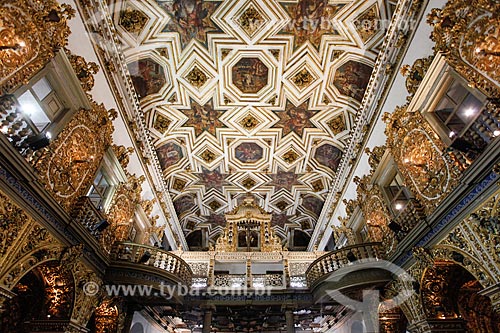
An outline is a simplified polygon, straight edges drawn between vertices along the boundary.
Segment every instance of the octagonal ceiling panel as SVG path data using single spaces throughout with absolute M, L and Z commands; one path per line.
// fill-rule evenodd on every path
M 326 0 L 268 1 L 244 0 L 223 1 L 201 0 L 131 0 L 130 5 L 116 6 L 114 21 L 121 26 L 117 31 L 126 55 L 130 73 L 144 112 L 176 213 L 186 235 L 196 229 L 206 229 L 211 242 L 215 241 L 224 224 L 223 213 L 234 208 L 245 195 L 251 194 L 264 209 L 273 213 L 273 225 L 280 237 L 287 238 L 291 229 L 300 229 L 310 234 L 322 213 L 326 197 L 347 144 L 355 113 L 363 97 L 377 53 L 376 46 L 384 35 L 376 21 L 388 18 L 377 1 L 335 3 Z M 139 21 L 135 26 L 131 24 L 133 13 Z

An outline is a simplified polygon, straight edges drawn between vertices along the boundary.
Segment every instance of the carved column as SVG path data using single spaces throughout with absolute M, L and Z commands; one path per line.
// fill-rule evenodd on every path
M 285 311 L 285 316 L 287 333 L 295 333 L 295 326 L 293 310 L 291 308 L 287 308 Z
M 4 310 L 4 305 L 8 300 L 12 299 L 15 295 L 15 293 L 14 293 L 9 290 L 4 288 L 5 287 L 0 286 L 0 314 L 2 314 L 5 309 Z
M 212 313 L 212 309 L 206 309 L 204 313 L 204 315 L 202 333 L 210 333 L 211 331 Z

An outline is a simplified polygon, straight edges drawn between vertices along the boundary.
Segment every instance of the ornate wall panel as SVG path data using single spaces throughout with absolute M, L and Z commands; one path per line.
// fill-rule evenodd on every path
M 35 164 L 40 179 L 63 207 L 69 211 L 77 199 L 85 193 L 93 179 L 106 150 L 110 146 L 112 141 L 111 136 L 113 129 L 112 121 L 114 117 L 113 110 L 107 111 L 102 104 L 98 105 L 92 101 L 92 110 L 79 110 L 57 138 L 50 143 L 49 148 Z
M 471 2 L 463 0 L 449 1 L 443 9 L 434 9 L 428 17 L 428 22 L 435 26 L 431 38 L 436 42 L 435 51 L 442 51 L 455 69 L 464 77 L 471 81 L 473 85 L 482 90 L 489 96 L 498 98 L 500 94 L 499 54 L 500 50 L 498 31 L 500 27 L 500 5 L 497 1 L 478 0 Z
M 25 83 L 45 65 L 55 54 L 56 50 L 67 45 L 67 38 L 70 32 L 66 21 L 74 16 L 75 10 L 66 4 L 60 5 L 54 0 L 37 2 L 36 6 L 29 0 L 7 0 L 1 2 L 0 19 L 2 23 L 0 27 L 0 42 L 2 46 L 0 53 L 0 89 L 4 92 Z
M 367 24 L 376 19 L 386 19 L 388 14 L 373 1 L 364 3 L 332 4 L 326 1 L 301 0 L 294 3 L 283 1 L 150 1 L 143 2 L 133 1 L 111 3 L 109 8 L 114 18 L 135 85 L 179 219 L 186 235 L 194 229 L 206 228 L 212 242 L 221 231 L 221 214 L 234 208 L 247 192 L 252 192 L 259 205 L 279 216 L 280 220 L 274 226 L 278 234 L 285 236 L 290 228 L 300 228 L 309 233 L 313 230 L 343 154 L 352 127 L 354 111 L 359 106 L 368 82 L 383 32 L 377 24 Z M 132 26 L 123 19 L 133 15 L 138 23 Z M 306 198 L 308 192 L 315 193 Z

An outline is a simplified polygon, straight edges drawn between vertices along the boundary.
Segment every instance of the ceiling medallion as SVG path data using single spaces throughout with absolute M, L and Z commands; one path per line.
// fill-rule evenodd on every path
M 187 80 L 190 84 L 199 89 L 201 87 L 206 83 L 208 79 L 207 75 L 200 70 L 196 65 L 189 73 L 186 77 Z
M 246 32 L 249 37 L 252 38 L 257 30 L 258 30 L 263 26 L 264 20 L 261 14 L 257 11 L 253 5 L 250 5 L 243 13 L 238 19 L 237 21 L 242 29 Z
M 305 102 L 298 106 L 296 106 L 288 100 L 284 111 L 275 111 L 276 115 L 281 119 L 273 126 L 275 127 L 283 129 L 283 136 L 285 136 L 292 132 L 296 133 L 300 138 L 303 134 L 305 128 L 313 128 L 315 127 L 310 120 L 318 111 L 308 110 L 308 101 Z
M 320 192 L 324 190 L 324 186 L 322 181 L 320 180 L 322 179 L 319 179 L 311 183 L 312 187 L 315 192 Z
M 157 114 L 153 126 L 157 131 L 163 134 L 167 131 L 171 123 L 171 120 L 167 118 L 160 114 Z
M 176 178 L 173 184 L 172 188 L 176 191 L 181 192 L 185 187 L 187 183 L 187 182 L 181 179 L 177 178 Z
M 379 29 L 379 23 L 380 19 L 376 5 L 374 5 L 371 7 L 355 20 L 354 23 L 356 29 L 363 42 L 365 43 L 375 35 Z
M 206 163 L 210 163 L 214 161 L 216 157 L 216 156 L 213 152 L 208 149 L 206 149 L 200 156 Z
M 208 205 L 213 211 L 217 211 L 218 209 L 222 207 L 222 206 L 218 201 L 215 200 L 211 201 Z
M 241 185 L 249 190 L 255 186 L 257 184 L 255 180 L 249 177 L 246 177 L 241 183 Z
M 252 130 L 259 125 L 259 123 L 257 119 L 251 114 L 248 114 L 239 122 L 241 126 L 247 130 Z
M 295 151 L 291 149 L 292 150 L 290 150 L 282 156 L 282 158 L 286 163 L 291 164 L 295 162 L 299 157 L 299 156 Z
M 314 78 L 305 67 L 300 72 L 295 75 L 291 80 L 300 90 L 302 90 L 310 85 L 314 80 Z
M 148 20 L 148 17 L 143 13 L 141 11 L 130 8 L 128 8 L 123 11 L 120 14 L 119 24 L 127 31 L 131 33 L 138 34 L 142 31 Z
M 337 135 L 345 130 L 346 130 L 344 115 L 345 114 L 341 113 L 339 115 L 333 118 L 327 122 L 327 124 L 333 133 L 333 134 Z
M 286 209 L 288 207 L 289 203 L 283 200 L 280 201 L 275 204 L 275 205 L 278 209 L 282 211 Z

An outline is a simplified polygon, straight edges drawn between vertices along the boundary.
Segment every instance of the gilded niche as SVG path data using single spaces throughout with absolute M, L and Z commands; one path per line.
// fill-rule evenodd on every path
M 35 164 L 35 168 L 38 172 L 40 180 L 62 206 L 69 210 L 78 198 L 82 196 L 92 181 L 106 150 L 112 143 L 111 135 L 113 131 L 112 119 L 114 115 L 106 110 L 102 104 L 98 105 L 93 101 L 91 110 L 80 109 L 60 134 L 50 143 L 49 148 Z
M 31 1 L 23 0 L 3 0 L 0 5 L 0 21 L 2 25 L 0 32 L 0 43 L 7 48 L 0 49 L 0 88 L 7 91 L 29 81 L 31 77 L 39 71 L 54 56 L 56 51 L 67 44 L 67 39 L 70 33 L 67 21 L 73 17 L 75 13 L 74 9 L 65 4 L 59 5 L 53 0 L 37 1 L 36 6 L 32 5 Z

